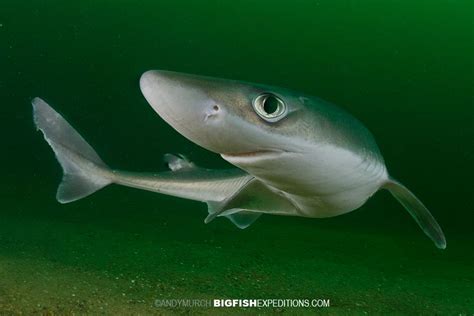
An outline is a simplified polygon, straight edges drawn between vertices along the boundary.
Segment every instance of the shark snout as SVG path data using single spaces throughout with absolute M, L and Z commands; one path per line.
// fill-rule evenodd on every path
M 186 112 L 193 111 L 205 101 L 206 97 L 202 94 L 198 88 L 187 83 L 178 74 L 171 72 L 156 70 L 151 70 L 144 73 L 140 79 L 140 87 L 144 96 L 156 112 L 160 115 L 165 114 L 168 112 L 183 112 L 178 114 L 183 114 Z
M 179 122 L 186 124 L 197 124 L 209 117 L 215 115 L 218 110 L 200 85 L 200 83 L 190 76 L 167 71 L 155 70 L 151 70 L 144 73 L 140 79 L 140 87 L 144 96 L 153 109 L 166 121 L 175 128 L 179 130 L 180 126 L 174 126 Z
M 203 147 L 213 151 L 219 151 L 214 144 L 221 142 L 217 138 L 219 126 L 226 112 L 224 107 L 210 97 L 210 92 L 213 88 L 212 83 L 207 81 L 201 77 L 160 70 L 151 70 L 144 73 L 140 79 L 140 88 L 145 98 L 158 115 L 176 130 L 184 136 Z
M 183 136 L 202 147 L 214 152 L 222 154 L 229 153 L 246 153 L 257 152 L 279 146 L 281 138 L 261 128 L 260 119 L 256 117 L 250 101 L 258 89 L 247 84 L 201 76 L 192 75 L 160 70 L 151 70 L 144 73 L 140 79 L 140 88 L 145 98 L 158 115 Z

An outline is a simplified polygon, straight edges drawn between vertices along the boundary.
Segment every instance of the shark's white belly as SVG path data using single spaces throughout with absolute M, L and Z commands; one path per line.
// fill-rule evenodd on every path
M 242 168 L 272 188 L 279 194 L 286 197 L 295 205 L 296 209 L 285 215 L 294 215 L 308 217 L 330 217 L 349 212 L 361 206 L 369 197 L 375 193 L 388 178 L 386 168 L 382 160 L 373 155 L 358 155 L 348 150 L 329 145 L 322 145 L 302 153 L 282 153 L 275 157 L 269 157 L 255 163 L 238 162 L 238 166 Z

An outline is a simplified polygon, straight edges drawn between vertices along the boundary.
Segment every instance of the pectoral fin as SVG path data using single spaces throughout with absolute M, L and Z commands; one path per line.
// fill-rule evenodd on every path
M 220 202 L 208 202 L 208 209 L 209 213 L 204 222 L 208 223 L 217 217 L 223 216 L 228 218 L 238 227 L 243 229 L 248 227 L 260 217 L 260 215 L 265 213 L 272 214 L 287 214 L 296 208 L 288 200 L 271 190 L 265 185 L 257 179 L 253 179 L 228 198 Z

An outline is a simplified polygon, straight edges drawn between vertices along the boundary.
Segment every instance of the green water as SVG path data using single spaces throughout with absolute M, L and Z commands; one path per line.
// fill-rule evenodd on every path
M 474 203 L 473 194 L 474 134 L 473 71 L 474 7 L 472 1 L 143 1 L 23 1 L 3 0 L 0 4 L 0 74 L 2 162 L 0 221 L 0 313 L 202 313 L 283 312 L 313 313 L 315 309 L 159 309 L 153 306 L 154 299 L 205 298 L 329 298 L 332 307 L 315 311 L 330 314 L 474 314 Z M 219 157 L 185 140 L 154 113 L 139 92 L 138 79 L 142 72 L 155 68 L 279 85 L 319 96 L 344 107 L 368 126 L 376 138 L 391 173 L 423 199 L 445 231 L 448 245 L 444 252 L 435 248 L 400 205 L 387 192 L 380 192 L 358 211 L 326 220 L 264 216 L 243 232 L 223 218 L 206 225 L 202 222 L 207 213 L 205 204 L 114 186 L 75 203 L 62 205 L 55 201 L 55 191 L 62 173 L 50 149 L 33 127 L 30 100 L 39 95 L 64 114 L 112 167 L 138 171 L 163 171 L 162 155 L 168 152 L 184 153 L 201 166 L 217 168 L 229 167 Z

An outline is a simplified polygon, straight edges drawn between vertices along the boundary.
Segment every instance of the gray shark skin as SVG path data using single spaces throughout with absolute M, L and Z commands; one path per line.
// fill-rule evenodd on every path
M 263 214 L 268 214 L 319 218 L 336 216 L 359 208 L 379 189 L 388 189 L 411 215 L 430 239 L 441 249 L 446 248 L 446 241 L 441 228 L 425 206 L 404 186 L 389 176 L 382 156 L 372 135 L 364 125 L 344 110 L 321 99 L 278 87 L 152 69 L 141 76 L 140 87 L 145 98 L 159 116 L 183 136 L 202 147 L 218 154 L 237 168 L 226 170 L 203 169 L 197 166 L 183 156 L 165 155 L 170 171 L 154 173 L 136 173 L 111 169 L 100 158 L 94 150 L 61 115 L 40 98 L 32 99 L 35 124 L 52 148 L 63 169 L 63 179 L 57 191 L 57 200 L 63 204 L 83 198 L 111 183 L 208 203 L 209 216 L 205 219 L 206 223 L 220 216 L 226 217 L 240 228 L 246 228 Z

